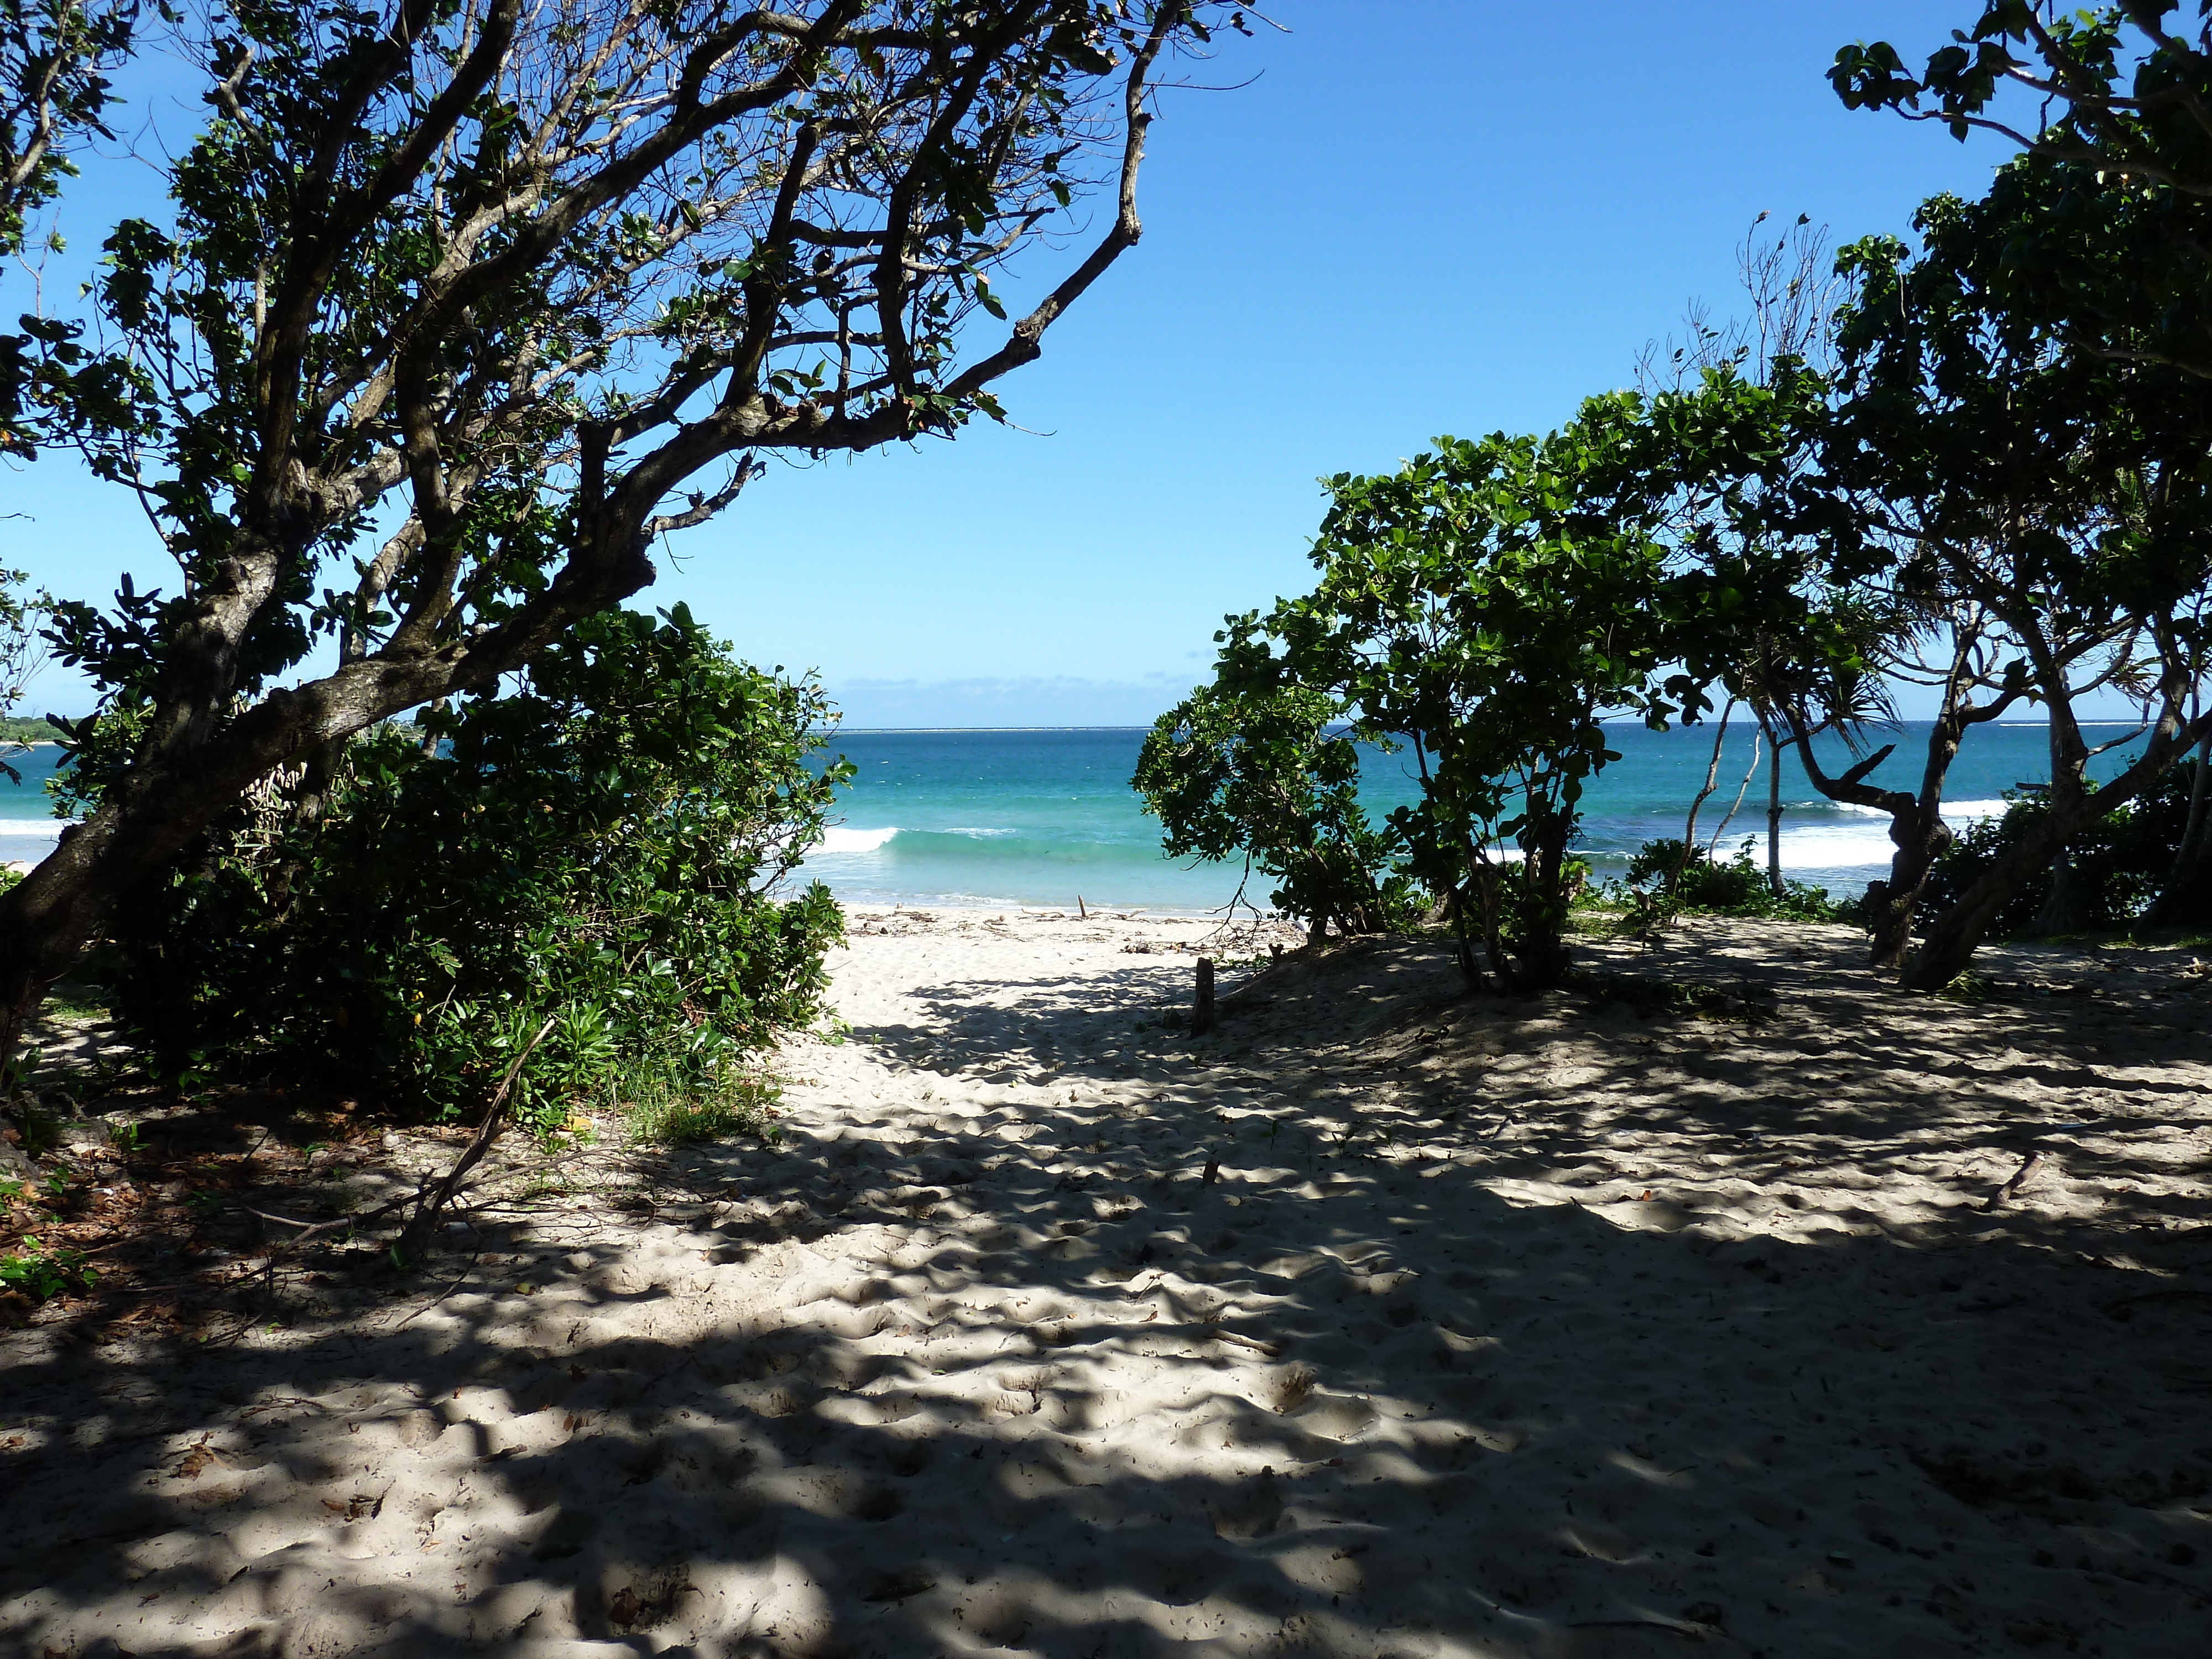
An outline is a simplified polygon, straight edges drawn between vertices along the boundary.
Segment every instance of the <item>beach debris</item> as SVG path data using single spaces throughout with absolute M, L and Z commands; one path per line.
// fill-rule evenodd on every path
M 1190 1033 L 1193 1036 L 1202 1036 L 1212 1030 L 1217 1023 L 1213 963 L 1210 957 L 1200 957 L 1196 963 L 1195 990 Z
M 226 1459 L 209 1443 L 212 1434 L 203 1434 L 198 1441 L 189 1449 L 174 1472 L 175 1478 L 185 1480 L 196 1479 L 210 1465 L 228 1462 Z
M 2015 1199 L 2046 1162 L 2047 1155 L 2044 1151 L 2038 1150 L 2030 1154 L 2014 1175 L 1993 1193 L 1984 1207 L 1991 1210 Z
M 862 1600 L 868 1602 L 895 1602 L 921 1595 L 935 1587 L 938 1578 L 933 1571 L 927 1566 L 917 1565 L 883 1576 L 872 1590 L 863 1594 Z
M 482 1123 L 465 1151 L 434 1188 L 424 1182 L 415 1214 L 392 1249 L 394 1262 L 420 1262 L 426 1255 L 430 1235 L 441 1212 L 459 1189 L 464 1177 L 484 1155 L 503 1125 L 507 1097 L 519 1073 L 556 1024 L 556 1017 L 550 1015 L 509 1065 L 493 1097 Z

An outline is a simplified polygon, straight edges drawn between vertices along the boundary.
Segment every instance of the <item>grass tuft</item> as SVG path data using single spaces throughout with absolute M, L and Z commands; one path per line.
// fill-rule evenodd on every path
M 653 1079 L 637 1089 L 623 1106 L 623 1115 L 633 1139 L 663 1145 L 725 1139 L 738 1134 L 763 1134 L 770 1129 L 771 1109 L 781 1093 L 772 1079 L 757 1075 L 723 1079 L 710 1094 L 687 1091 L 667 1079 Z

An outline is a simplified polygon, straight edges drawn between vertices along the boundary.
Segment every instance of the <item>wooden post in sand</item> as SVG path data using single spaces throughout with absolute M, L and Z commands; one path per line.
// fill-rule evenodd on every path
M 1191 1030 L 1194 1036 L 1206 1034 L 1214 1027 L 1217 1019 L 1214 985 L 1214 969 L 1211 959 L 1201 957 L 1196 962 L 1196 986 Z

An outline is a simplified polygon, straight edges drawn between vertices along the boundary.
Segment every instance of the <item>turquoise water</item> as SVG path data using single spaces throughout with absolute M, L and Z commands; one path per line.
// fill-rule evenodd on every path
M 915 901 L 939 903 L 1101 904 L 1194 911 L 1225 905 L 1237 890 L 1240 870 L 1222 866 L 1182 867 L 1160 855 L 1158 824 L 1142 813 L 1128 783 L 1145 733 L 1139 729 L 996 732 L 845 732 L 831 744 L 860 769 L 840 824 L 805 867 L 844 897 L 864 902 Z M 1606 769 L 1587 795 L 1583 850 L 1602 875 L 1618 875 L 1643 842 L 1680 833 L 1687 805 L 1703 781 L 1714 743 L 1711 729 L 1654 733 L 1638 726 L 1610 728 L 1620 760 Z M 1887 866 L 1887 817 L 1819 798 L 1793 758 L 1784 760 L 1783 858 L 1789 875 L 1841 892 L 1854 892 Z M 2039 725 L 1984 728 L 1970 737 L 1952 771 L 1947 815 L 1954 826 L 2002 811 L 2004 791 L 2048 777 L 2047 729 Z M 1376 815 L 1418 796 L 1410 756 L 1369 753 L 1362 787 Z M 1700 815 L 1700 840 L 1717 829 L 1752 762 L 1753 733 L 1732 727 L 1723 756 L 1721 787 Z M 1912 724 L 1893 734 L 1899 749 L 1873 775 L 1889 787 L 1917 787 L 1928 727 Z M 1766 783 L 1763 762 L 1725 842 L 1755 835 L 1763 861 Z M 1832 770 L 1849 762 L 1839 742 L 1820 752 Z M 1244 896 L 1264 908 L 1270 890 L 1256 878 Z M 2100 758 L 2100 776 L 2120 769 L 2124 751 Z
M 64 752 L 58 744 L 43 744 L 26 750 L 11 744 L 0 744 L 0 760 L 5 760 L 21 776 L 21 782 L 11 782 L 5 773 L 0 773 L 0 862 L 40 860 L 51 851 L 62 825 L 51 817 L 51 803 L 42 788 Z
M 1225 905 L 1238 889 L 1235 866 L 1184 867 L 1161 856 L 1158 824 L 1143 814 L 1128 783 L 1145 732 L 1121 729 L 842 732 L 829 746 L 854 762 L 859 775 L 826 845 L 808 858 L 804 872 L 852 901 L 1072 906 L 1079 895 L 1091 904 L 1193 912 Z M 1680 832 L 1684 811 L 1704 777 L 1713 744 L 1711 729 L 1653 733 L 1639 726 L 1614 726 L 1611 734 L 1622 758 L 1604 771 L 1588 795 L 1583 851 L 1603 874 L 1617 874 L 1642 842 Z M 1887 864 L 1887 819 L 1878 813 L 1835 805 L 1817 797 L 1793 758 L 1784 763 L 1784 860 L 1790 874 L 1838 892 L 1855 891 Z M 2047 732 L 2042 726 L 1999 726 L 1971 734 L 1952 773 L 1947 815 L 1955 826 L 2001 810 L 2005 790 L 2048 777 Z M 24 783 L 0 782 L 0 859 L 37 859 L 51 849 L 57 830 L 39 787 L 61 753 L 51 745 L 15 758 Z M 1417 796 L 1409 757 L 1369 753 L 1362 787 L 1377 814 Z M 1729 807 L 1752 759 L 1752 733 L 1732 728 L 1723 759 L 1721 787 L 1701 814 L 1700 839 L 1709 837 Z M 1927 727 L 1910 724 L 1893 735 L 1899 750 L 1874 775 L 1891 787 L 1916 787 Z M 1726 838 L 1730 848 L 1747 835 L 1763 840 L 1766 782 L 1763 763 Z M 2123 750 L 2100 758 L 2100 776 L 2125 764 Z M 1264 908 L 1269 890 L 1255 880 L 1244 896 Z M 1824 763 L 1845 764 L 1845 750 L 1837 743 Z

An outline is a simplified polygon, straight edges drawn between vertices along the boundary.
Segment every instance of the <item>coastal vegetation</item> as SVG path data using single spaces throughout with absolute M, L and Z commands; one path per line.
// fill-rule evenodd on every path
M 23 767 L 77 823 L 32 876 L 0 875 L 0 1036 L 42 989 L 33 1049 L 0 1048 L 0 1467 L 10 1499 L 0 1650 L 52 1655 L 1256 1655 L 2039 1652 L 2201 1659 L 2212 1588 L 2212 1452 L 2203 1431 L 2212 969 L 2172 932 L 2212 922 L 2204 523 L 2212 358 L 2197 337 L 2201 172 L 2161 160 L 2212 131 L 2212 0 L 2177 43 L 2160 0 L 2065 23 L 2004 0 L 1916 78 L 1886 46 L 1844 53 L 1843 89 L 1970 127 L 2021 76 L 2076 129 L 2038 129 L 1986 201 L 1929 203 L 1909 243 L 1761 222 L 1744 247 L 1749 315 L 1663 347 L 1551 432 L 1443 439 L 1393 471 L 1333 475 L 1306 590 L 1227 617 L 1211 675 L 1146 732 L 872 732 L 850 749 L 901 823 L 827 829 L 853 766 L 823 688 L 637 596 L 664 540 L 734 504 L 763 460 L 954 433 L 1129 242 L 1150 88 L 1236 9 L 1161 0 L 346 0 L 345 5 L 0 0 L 0 238 L 29 245 L 71 148 L 115 119 L 105 77 L 135 47 L 206 71 L 208 125 L 169 146 L 179 222 L 118 227 L 83 311 L 28 316 L 0 346 L 0 478 L 46 480 L 66 447 L 155 523 L 179 568 L 98 604 L 0 581 L 1 692 L 40 648 L 91 672 L 99 703 Z M 1807 774 L 1845 862 L 1886 826 L 1896 858 L 1863 897 L 1795 884 L 1782 852 L 1785 767 Z M 856 583 L 819 496 L 763 550 L 843 630 Z M 1147 913 L 1113 886 L 1236 873 L 1252 916 Z M 1184 337 L 1133 399 L 1233 420 Z M 1455 8 L 1380 40 L 1378 94 L 1401 108 Z M 999 261 L 1044 238 L 1050 295 L 999 345 Z M 1360 118 L 1337 35 L 1309 119 L 1334 161 Z M 1378 306 L 1425 300 L 1401 246 L 1344 236 Z M 1500 8 L 1458 35 L 1545 100 Z M 1026 867 L 1072 906 L 939 902 Z M 1058 499 L 1127 546 L 1146 526 L 1089 482 Z M 1573 86 L 1595 87 L 1620 29 L 1577 37 Z M 1395 131 L 1391 168 L 1484 155 Z M 1232 325 L 1250 289 L 1218 282 L 1200 300 Z M 884 554 L 920 562 L 905 495 Z M 1109 613 L 1055 616 L 1047 653 Z M 2086 927 L 2141 938 L 2004 945 Z M 1378 9 L 1309 8 L 1337 31 Z
M 0 569 L 0 764 L 9 750 L 51 739 L 57 734 L 46 721 L 24 720 L 10 714 L 22 697 L 29 675 L 40 659 L 39 605 L 23 589 L 27 579 L 23 572 Z
M 1889 815 L 1894 859 L 1860 904 L 1873 963 L 1921 992 L 1949 985 L 1990 931 L 2203 919 L 2206 853 L 2201 803 L 2212 746 L 2212 482 L 2201 226 L 2212 172 L 2194 98 L 2209 60 L 2141 6 L 2050 22 L 2027 4 L 2001 0 L 1916 81 L 1891 47 L 1847 49 L 1832 77 L 1844 100 L 1990 125 L 2000 82 L 2022 80 L 2059 109 L 1978 201 L 1936 198 L 1915 215 L 1916 241 L 1863 238 L 1815 270 L 1798 232 L 1747 245 L 1753 324 L 1673 353 L 1674 384 L 1596 396 L 1552 434 L 1448 439 L 1389 475 L 1331 477 L 1310 593 L 1227 620 L 1212 686 L 1163 720 L 1139 779 L 1174 851 L 1198 849 L 1179 773 L 1200 763 L 1192 717 L 1207 699 L 1321 696 L 1345 738 L 1410 750 L 1421 800 L 1393 816 L 1392 871 L 1421 884 L 1459 929 L 1463 971 L 1476 981 L 1474 937 L 1498 988 L 1528 992 L 1561 982 L 1582 794 L 1610 759 L 1602 720 L 1635 718 L 1656 729 L 1751 709 L 1777 769 L 1785 741 L 1821 794 Z M 1962 847 L 1942 814 L 1948 774 L 1974 730 L 2009 714 L 2049 722 L 2049 785 Z M 1873 742 L 1897 684 L 1918 685 L 1935 704 L 1917 787 L 1882 787 L 1869 776 L 1895 747 Z M 1672 900 L 1741 883 L 1695 836 L 1711 772 L 1666 871 L 1646 871 Z M 2134 707 L 2138 721 L 2123 738 L 2092 744 L 2083 708 L 2095 697 Z M 1842 733 L 1856 757 L 1832 775 L 1814 746 L 1821 732 Z M 1209 845 L 1248 848 L 1275 833 L 1258 817 L 1242 837 L 1212 823 Z M 2091 761 L 2130 748 L 2117 774 L 2093 780 Z M 1771 854 L 1768 898 L 1786 890 Z
M 1170 857 L 1245 861 L 1247 884 L 1254 872 L 1276 884 L 1268 898 L 1276 910 L 1304 919 L 1310 938 L 1326 939 L 1333 924 L 1349 934 L 1373 933 L 1406 918 L 1413 899 L 1413 878 L 1401 866 L 1397 825 L 1372 823 L 1358 799 L 1358 747 L 1342 726 L 1342 704 L 1322 690 L 1304 686 L 1231 689 L 1203 686 L 1157 721 L 1140 755 L 1133 787 L 1165 826 L 1164 849 Z
M 391 716 L 461 698 L 463 712 L 425 720 L 456 745 L 526 741 L 532 767 L 592 752 L 592 724 L 533 727 L 540 702 L 498 708 L 513 684 L 653 580 L 657 546 L 728 508 L 773 456 L 862 452 L 1003 417 L 994 389 L 1141 234 L 1136 197 L 1156 70 L 1243 16 L 1210 0 L 830 0 L 744 11 L 703 0 L 632 7 L 401 0 L 388 7 L 246 3 L 204 13 L 102 0 L 0 9 L 0 256 L 23 253 L 85 144 L 109 130 L 118 68 L 154 40 L 205 75 L 208 117 L 161 159 L 173 216 L 116 222 L 80 309 L 52 312 L 38 288 L 0 355 L 0 444 L 24 460 L 63 447 L 149 514 L 179 580 L 53 600 L 44 632 L 57 660 L 92 680 L 98 711 L 66 728 L 67 766 L 89 816 L 0 902 L 0 1054 L 9 1054 L 46 989 L 149 890 L 177 907 L 296 902 L 260 892 L 264 866 L 198 867 L 277 792 L 336 860 L 360 823 L 389 811 L 424 835 L 437 793 L 469 788 L 464 757 L 408 762 L 387 740 L 353 741 Z M 482 969 L 366 965 L 394 939 L 352 941 L 371 1004 L 343 1047 L 365 1062 L 416 991 L 459 1032 L 457 1008 L 540 968 L 562 987 L 536 995 L 568 1007 L 576 957 L 526 942 L 564 904 L 626 907 L 602 890 L 452 941 L 489 954 Z M 823 930 L 817 907 L 798 913 L 707 1028 L 751 1042 L 804 1007 Z M 272 1031 L 161 1036 L 170 1059 L 276 1042 L 328 992 L 281 975 Z M 1079 238 L 1029 313 L 1010 322 L 992 283 L 1011 260 Z M 679 778 L 627 774 L 639 793 L 588 810 L 651 841 Z M 204 963 L 147 1021 L 165 1029 L 234 970 Z M 735 727 L 775 775 L 792 753 L 781 715 Z M 286 830 L 275 836 L 278 878 L 332 904 Z M 421 1073 L 489 1084 L 444 1053 L 406 1061 Z M 451 896 L 465 884 L 459 865 L 414 877 Z M 790 713 L 814 695 L 787 686 L 765 702 Z M 804 838 L 817 819 L 801 800 L 786 827 Z M 709 888 L 750 876 L 718 865 Z M 1103 190 L 1104 222 L 1080 217 Z
M 809 1024 L 819 1012 L 824 948 L 841 934 L 840 912 L 821 884 L 786 890 L 850 768 L 813 762 L 831 717 L 818 690 L 738 664 L 679 607 L 663 621 L 622 611 L 592 618 L 538 655 L 516 686 L 427 714 L 422 739 L 382 730 L 349 743 L 327 777 L 283 777 L 211 829 L 197 853 L 135 892 L 88 967 L 110 994 L 118 1025 L 156 1079 L 176 1087 L 270 1078 L 375 1092 L 420 1113 L 451 1115 L 485 1100 L 519 1056 L 535 1051 L 514 1078 L 509 1109 L 527 1127 L 549 1133 L 591 1106 L 645 1114 L 661 1134 L 744 1122 L 760 1086 L 751 1057 L 781 1032 Z M 108 757 L 94 747 L 66 774 L 96 807 Z

